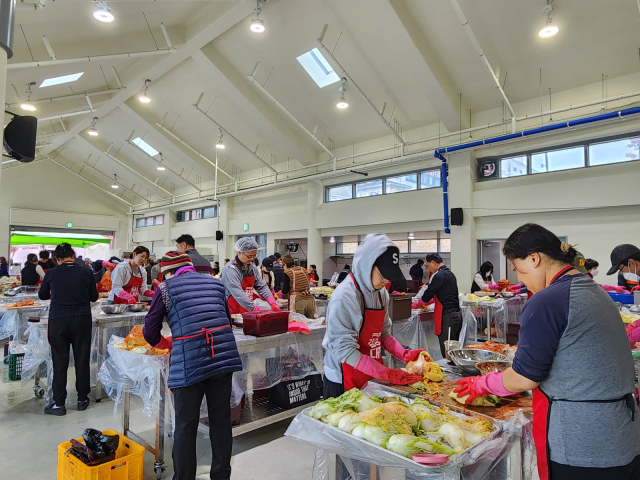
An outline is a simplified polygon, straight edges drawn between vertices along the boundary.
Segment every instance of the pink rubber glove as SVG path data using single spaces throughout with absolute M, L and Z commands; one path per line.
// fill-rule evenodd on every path
M 375 378 L 387 381 L 393 384 L 400 385 L 407 385 L 419 382 L 423 380 L 423 377 L 398 369 L 392 369 L 386 367 L 368 355 L 361 355 L 354 368 L 359 371 Z
M 273 296 L 269 296 L 266 300 L 269 305 L 271 306 L 271 310 L 274 311 L 279 311 L 281 310 L 278 305 L 277 302 Z
M 636 321 L 629 325 L 625 327 L 630 344 L 633 349 L 635 343 L 640 342 L 640 327 L 640 320 L 636 320 Z
M 118 295 L 118 297 L 124 300 L 129 304 L 134 304 L 138 303 L 138 300 L 132 295 L 124 290 L 122 290 Z
M 636 291 L 640 291 L 640 285 L 637 285 L 631 289 L 631 293 L 634 293 Z
M 163 336 L 159 343 L 154 347 L 154 348 L 162 350 L 167 349 L 169 349 L 170 352 L 172 348 L 172 337 Z
M 474 400 L 479 397 L 487 396 L 489 394 L 493 394 L 502 397 L 512 395 L 517 392 L 511 392 L 504 387 L 502 380 L 503 372 L 491 372 L 485 376 L 476 376 L 463 378 L 456 381 L 457 386 L 453 391 L 460 397 L 469 395 L 464 403 L 469 404 Z
M 382 344 L 387 351 L 400 360 L 404 361 L 406 363 L 410 361 L 415 361 L 419 355 L 425 349 L 408 350 L 403 347 L 392 335 L 388 335 L 382 340 Z
M 310 334 L 311 332 L 310 328 L 303 322 L 290 322 L 288 325 L 288 331 L 291 332 L 298 332 L 304 334 Z
M 417 309 L 427 304 L 420 298 L 415 302 L 412 303 L 412 309 Z
M 264 311 L 266 310 L 258 306 L 254 306 L 253 312 Z
M 152 290 L 146 289 L 148 290 L 143 291 L 142 294 L 143 296 L 148 297 L 153 297 L 155 292 Z

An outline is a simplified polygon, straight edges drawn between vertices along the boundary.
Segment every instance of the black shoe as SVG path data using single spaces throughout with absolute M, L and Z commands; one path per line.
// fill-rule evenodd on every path
M 77 410 L 80 411 L 85 411 L 88 407 L 90 403 L 90 401 L 89 399 L 85 399 L 87 400 L 78 401 L 77 406 Z
M 59 408 L 54 408 L 55 404 L 55 403 L 45 407 L 44 412 L 45 414 L 50 415 L 58 416 L 62 416 L 66 415 L 66 408 L 67 407 L 63 406 Z

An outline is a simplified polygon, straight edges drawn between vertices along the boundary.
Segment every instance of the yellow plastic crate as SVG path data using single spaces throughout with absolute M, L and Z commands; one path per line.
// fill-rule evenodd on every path
M 115 460 L 90 468 L 74 455 L 65 453 L 71 446 L 71 442 L 65 442 L 59 445 L 58 452 L 57 480 L 143 480 L 143 460 L 145 448 L 115 431 L 107 430 L 102 432 L 107 435 L 119 435 L 119 444 Z M 83 438 L 77 438 L 79 442 L 84 443 Z

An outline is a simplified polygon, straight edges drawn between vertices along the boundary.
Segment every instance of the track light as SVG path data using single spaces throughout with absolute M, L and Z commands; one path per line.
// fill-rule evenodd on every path
M 335 237 L 333 236 L 331 236 L 329 240 L 330 243 L 335 243 Z
M 223 142 L 223 136 L 221 128 L 220 127 L 220 132 L 219 139 L 215 145 L 216 149 L 222 150 L 225 149 L 225 146 Z
M 90 127 L 88 130 L 88 135 L 93 136 L 95 136 L 94 137 L 99 135 L 98 131 L 96 128 L 96 123 L 98 119 L 98 117 L 94 117 Z
M 158 164 L 157 167 L 156 167 L 158 171 L 165 171 L 166 169 L 166 168 L 162 163 L 163 159 L 162 154 L 163 153 L 159 152 L 160 159 Z
M 410 241 L 411 240 L 415 239 L 415 233 L 413 232 L 409 232 L 407 237 Z
M 115 19 L 114 15 L 111 13 L 111 9 L 106 2 L 100 1 L 96 1 L 95 3 L 99 8 L 93 12 L 94 18 L 102 22 L 107 23 L 112 23 Z
M 264 21 L 258 17 L 261 13 L 260 4 L 266 1 L 257 0 L 257 5 L 254 11 L 256 17 L 251 20 L 250 26 L 250 30 L 255 33 L 264 33 L 265 29 Z
M 31 87 L 37 83 L 31 81 L 28 85 L 28 90 L 25 92 L 27 96 L 27 100 L 26 102 L 21 104 L 21 107 L 23 110 L 31 112 L 36 111 L 36 107 L 31 103 L 30 98 L 32 94 L 32 92 Z
M 336 105 L 336 107 L 340 109 L 344 109 L 348 108 L 349 104 L 346 100 L 344 95 L 346 91 L 346 84 L 347 80 L 346 78 L 342 78 L 342 84 L 340 88 L 339 89 L 340 96 L 338 101 Z
M 148 87 L 152 80 L 146 79 L 141 93 L 138 98 L 141 103 L 150 103 L 151 100 L 147 93 Z
M 556 35 L 560 29 L 558 27 L 552 24 L 552 20 L 550 16 L 552 12 L 552 6 L 553 0 L 547 0 L 547 2 L 543 9 L 543 13 L 547 16 L 546 24 L 544 28 L 539 32 L 539 36 L 543 38 L 547 38 Z
M 114 182 L 111 186 L 111 188 L 116 189 L 120 188 L 117 182 L 117 176 L 118 175 L 114 174 Z

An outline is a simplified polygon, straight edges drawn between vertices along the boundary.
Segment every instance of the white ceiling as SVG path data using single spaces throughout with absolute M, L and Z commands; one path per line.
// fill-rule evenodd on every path
M 386 102 L 385 118 L 394 117 L 405 130 L 436 124 L 441 117 L 446 126 L 457 127 L 460 93 L 465 107 L 475 112 L 500 107 L 501 100 L 448 0 L 269 0 L 261 9 L 267 31 L 260 36 L 249 31 L 254 1 L 134 0 L 109 2 L 117 21 L 105 25 L 91 18 L 92 1 L 56 0 L 40 11 L 18 10 L 12 64 L 50 59 L 41 37 L 46 34 L 58 59 L 164 49 L 168 48 L 159 23 L 164 22 L 176 49 L 173 53 L 137 59 L 118 59 L 8 70 L 6 103 L 18 102 L 11 85 L 15 85 L 23 102 L 28 82 L 36 82 L 32 100 L 117 88 L 112 66 L 116 69 L 128 91 L 90 97 L 98 112 L 39 123 L 39 133 L 63 133 L 41 139 L 39 144 L 53 143 L 41 150 L 107 189 L 113 174 L 143 197 L 160 198 L 164 193 L 103 154 L 112 143 L 111 153 L 144 176 L 171 190 L 212 180 L 214 168 L 162 132 L 156 125 L 167 114 L 163 125 L 213 161 L 218 128 L 193 107 L 201 92 L 205 94 L 200 107 L 245 145 L 270 163 L 290 160 L 305 165 L 315 162 L 320 149 L 253 86 L 246 77 L 260 61 L 255 79 L 310 131 L 317 127 L 318 137 L 339 147 L 388 135 L 389 131 L 348 83 L 346 95 L 351 107 L 343 111 L 335 109 L 339 83 L 319 89 L 295 59 L 315 46 L 324 24 L 330 25 L 323 42 L 378 109 Z M 537 97 L 550 88 L 556 92 L 600 81 L 602 74 L 615 77 L 638 71 L 640 36 L 638 3 L 634 0 L 607 0 L 606 5 L 596 0 L 555 0 L 552 18 L 561 31 L 556 37 L 541 40 L 536 33 L 544 25 L 543 0 L 520 2 L 505 0 L 458 0 L 491 65 L 498 70 L 512 104 Z M 226 149 L 219 162 L 230 174 L 233 167 L 245 171 L 261 168 L 261 162 L 225 136 Z M 163 154 L 165 163 L 180 175 L 155 170 L 156 163 L 125 142 L 133 130 Z M 35 115 L 41 118 L 88 110 L 86 99 L 75 99 L 40 104 Z M 85 71 L 78 82 L 38 89 L 43 78 Z M 140 104 L 135 98 L 145 78 L 150 78 L 150 105 Z M 98 139 L 85 135 L 92 117 L 98 115 Z M 134 194 L 125 190 L 122 197 L 131 202 Z

